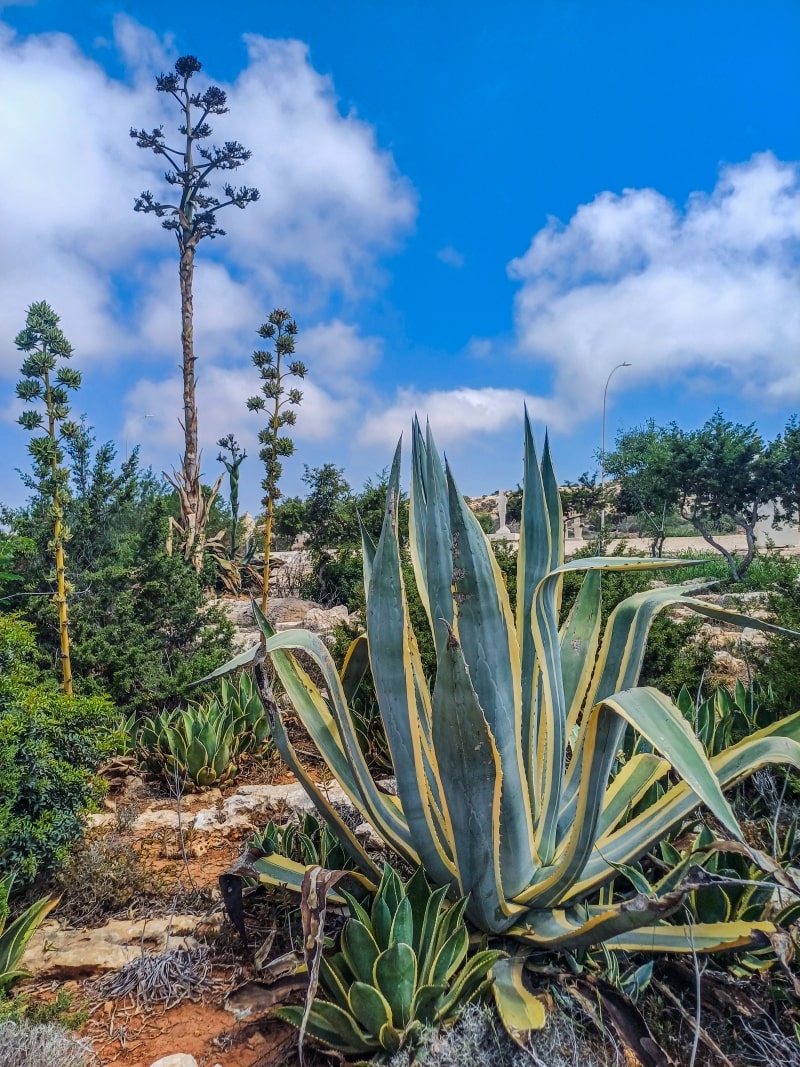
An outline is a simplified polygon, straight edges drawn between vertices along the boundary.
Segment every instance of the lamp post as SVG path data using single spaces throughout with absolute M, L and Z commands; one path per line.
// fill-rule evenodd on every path
M 612 377 L 617 370 L 624 367 L 630 367 L 631 363 L 624 361 L 612 368 L 606 380 L 604 391 L 603 400 L 601 443 L 601 474 L 600 483 L 602 507 L 601 510 L 601 540 L 604 536 L 605 532 L 606 509 L 604 495 L 605 468 L 606 412 L 608 388 Z

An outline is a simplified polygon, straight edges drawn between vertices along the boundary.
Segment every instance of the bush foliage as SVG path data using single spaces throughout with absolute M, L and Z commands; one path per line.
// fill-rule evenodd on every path
M 33 628 L 15 616 L 0 616 L 0 765 L 3 769 L 3 790 L 0 805 L 0 873 L 18 871 L 17 886 L 25 885 L 63 861 L 73 843 L 82 835 L 82 816 L 102 799 L 102 784 L 94 772 L 113 749 L 116 712 L 108 700 L 98 697 L 65 697 L 54 684 L 36 684 L 36 652 Z

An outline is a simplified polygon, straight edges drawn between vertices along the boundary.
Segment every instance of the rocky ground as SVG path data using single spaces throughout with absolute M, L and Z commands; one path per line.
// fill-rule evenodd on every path
M 133 891 L 127 904 L 105 912 L 106 895 L 96 886 L 69 887 L 61 904 L 33 937 L 21 965 L 33 975 L 15 990 L 21 994 L 52 1000 L 60 992 L 72 995 L 72 1009 L 88 1004 L 90 1015 L 80 1034 L 90 1040 L 101 1064 L 147 1067 L 165 1055 L 186 1054 L 195 1058 L 171 1062 L 160 1067 L 262 1067 L 292 1063 L 295 1035 L 291 1030 L 231 1001 L 231 995 L 254 976 L 253 951 L 268 933 L 251 922 L 252 944 L 245 950 L 225 919 L 217 879 L 240 854 L 247 839 L 271 818 L 285 820 L 308 803 L 302 790 L 292 782 L 254 782 L 177 798 L 161 795 L 128 766 L 114 768 L 115 782 L 106 801 L 106 812 L 90 817 L 86 845 L 66 874 L 80 875 L 82 854 L 112 857 L 105 878 L 118 881 L 118 900 L 125 900 L 125 878 Z M 119 996 L 123 976 L 148 957 L 138 990 Z M 76 887 L 88 911 L 82 923 L 74 920 L 82 901 L 74 899 Z M 269 776 L 275 768 L 250 764 L 250 774 Z M 124 855 L 126 871 L 114 860 Z

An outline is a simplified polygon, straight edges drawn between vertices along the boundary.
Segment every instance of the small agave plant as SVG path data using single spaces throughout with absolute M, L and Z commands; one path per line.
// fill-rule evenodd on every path
M 739 625 L 778 629 L 696 598 L 702 582 L 652 589 L 622 601 L 601 626 L 601 578 L 605 572 L 682 567 L 690 561 L 603 556 L 564 563 L 563 527 L 558 488 L 547 443 L 539 463 L 526 414 L 524 490 L 517 568 L 517 603 L 514 615 L 492 548 L 437 451 L 431 433 L 413 425 L 410 506 L 410 550 L 416 583 L 435 642 L 437 669 L 430 687 L 409 617 L 399 543 L 400 445 L 391 468 L 384 524 L 376 546 L 363 534 L 366 633 L 352 645 L 340 678 L 322 640 L 301 629 L 275 634 L 260 614 L 263 644 L 289 701 L 349 799 L 391 849 L 455 898 L 468 898 L 466 916 L 481 932 L 516 938 L 533 949 L 571 949 L 598 943 L 627 951 L 713 951 L 749 945 L 775 929 L 769 921 L 745 919 L 680 925 L 666 922 L 686 896 L 690 856 L 645 892 L 632 867 L 701 804 L 713 813 L 723 833 L 746 847 L 723 790 L 768 764 L 800 765 L 800 713 L 781 719 L 709 757 L 678 706 L 654 688 L 637 686 L 650 624 L 658 611 L 678 603 L 704 616 Z M 361 751 L 348 702 L 369 666 L 397 778 L 397 797 L 377 789 Z M 283 729 L 280 711 L 260 682 L 277 747 L 373 888 L 381 879 L 379 870 L 303 768 Z M 279 856 L 254 861 L 262 880 L 301 888 L 304 868 Z M 560 618 L 561 586 L 567 572 L 584 574 L 580 592 L 567 618 Z M 628 726 L 644 740 L 640 750 L 622 765 L 618 758 Z M 294 655 L 309 655 L 321 673 L 325 692 L 317 688 Z M 620 873 L 630 872 L 633 890 L 620 896 Z M 256 678 L 263 678 L 256 649 L 236 660 L 256 659 Z M 598 893 L 616 879 L 615 895 Z
M 177 775 L 188 790 L 206 788 L 224 783 L 237 775 L 239 757 L 245 753 L 261 753 L 270 739 L 270 729 L 263 705 L 250 676 L 242 675 L 237 687 L 223 677 L 220 695 L 202 704 L 192 704 L 172 711 L 164 710 L 157 716 L 145 719 L 137 726 L 133 716 L 125 725 L 125 729 L 135 740 L 134 747 L 140 752 L 142 759 L 154 773 L 163 773 L 169 780 Z
M 148 766 L 170 779 L 177 777 L 188 791 L 207 788 L 223 783 L 235 776 L 237 769 L 234 757 L 235 736 L 231 722 L 220 713 L 218 704 L 213 700 L 208 706 L 193 705 L 170 712 L 164 711 L 157 718 L 144 720 L 139 729 L 137 743 Z
M 320 957 L 320 986 L 325 996 L 318 996 L 306 1014 L 302 1007 L 280 1006 L 274 1014 L 300 1028 L 305 1021 L 305 1031 L 319 1042 L 346 1055 L 390 1054 L 418 1043 L 426 1028 L 447 1026 L 456 1020 L 466 1005 L 481 995 L 491 983 L 490 971 L 502 953 L 484 949 L 468 958 L 469 932 L 464 920 L 465 899 L 447 906 L 445 886 L 432 892 L 419 868 L 406 886 L 387 864 L 369 911 L 345 892 L 351 915 L 341 932 L 339 952 Z

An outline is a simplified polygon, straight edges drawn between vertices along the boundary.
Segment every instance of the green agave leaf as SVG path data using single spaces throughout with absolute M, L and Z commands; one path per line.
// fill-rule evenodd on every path
M 764 938 L 775 931 L 775 924 L 767 922 L 749 922 L 736 921 L 730 922 L 697 923 L 690 925 L 660 925 L 638 929 L 606 939 L 605 943 L 610 949 L 628 952 L 648 952 L 684 953 L 734 951 L 763 943 Z
M 438 985 L 425 985 L 418 988 L 413 1001 L 411 1013 L 413 1018 L 427 1025 L 432 1025 L 437 1021 L 440 1002 L 448 987 L 444 984 Z
M 670 789 L 653 805 L 630 822 L 598 840 L 596 848 L 580 876 L 564 895 L 564 902 L 580 898 L 600 886 L 613 875 L 612 863 L 634 862 L 665 837 L 672 828 L 688 816 L 698 804 L 698 796 L 686 782 L 681 782 Z M 710 764 L 721 787 L 728 788 L 768 764 L 786 764 L 800 768 L 800 711 L 759 731 L 711 759 Z
M 306 1024 L 306 1033 L 317 1041 L 348 1055 L 364 1054 L 378 1050 L 380 1046 L 378 1040 L 363 1032 L 357 1025 L 351 1014 L 334 1004 L 317 998 L 309 1013 Z M 303 1019 L 303 1008 L 292 1005 L 283 1005 L 273 1010 L 274 1016 L 300 1029 Z
M 369 654 L 367 636 L 363 633 L 353 640 L 347 650 L 340 674 L 343 696 L 349 707 L 358 690 L 369 666 Z
M 618 825 L 646 793 L 649 788 L 666 774 L 670 766 L 669 761 L 651 753 L 639 753 L 631 758 L 620 770 L 611 783 L 606 792 L 602 810 L 595 833 L 597 837 L 603 836 Z
M 433 965 L 432 982 L 435 985 L 449 982 L 455 972 L 461 965 L 466 957 L 469 946 L 469 933 L 466 926 L 462 926 L 453 933 L 444 944 L 437 955 Z
M 400 1049 L 402 1041 L 402 1034 L 389 1024 L 385 1024 L 381 1029 L 379 1036 L 380 1047 L 390 1053 L 396 1052 Z
M 18 970 L 16 966 L 33 934 L 44 919 L 58 904 L 60 897 L 48 897 L 40 900 L 29 907 L 12 923 L 4 930 L 5 916 L 0 917 L 0 982 L 0 989 L 26 973 Z M 13 880 L 13 874 L 5 878 L 4 883 L 9 889 Z
M 347 966 L 341 954 L 337 954 L 341 964 L 337 964 L 334 959 L 330 959 L 324 952 L 319 958 L 319 970 L 320 984 L 329 997 L 341 1008 L 346 1011 L 350 1010 L 349 996 L 350 978 L 345 979 L 341 965 Z
M 361 1027 L 369 1034 L 379 1035 L 383 1027 L 392 1024 L 392 1010 L 388 1001 L 373 985 L 356 980 L 351 986 L 349 992 L 349 1007 Z
M 605 697 L 635 686 L 638 681 L 646 649 L 646 642 L 653 619 L 662 610 L 676 603 L 685 604 L 688 593 L 707 584 L 700 579 L 681 585 L 646 591 L 627 598 L 616 607 L 609 618 L 598 652 L 595 668 L 589 687 L 581 701 L 587 709 Z M 583 770 L 584 750 L 580 731 L 564 779 L 564 791 L 558 818 L 558 835 L 560 840 L 575 821 L 577 793 Z M 685 560 L 661 560 L 611 557 L 574 562 L 580 570 L 580 564 L 596 566 L 601 570 L 651 570 L 660 563 L 683 568 L 693 562 Z M 625 726 L 623 720 L 619 720 L 602 741 L 602 750 L 595 753 L 595 760 L 609 763 L 620 746 Z
M 426 907 L 420 935 L 414 946 L 420 960 L 419 969 L 419 978 L 420 984 L 430 984 L 433 961 L 435 957 L 441 913 L 448 887 L 441 886 L 430 894 Z
M 318 785 L 310 776 L 299 759 L 285 729 L 280 711 L 276 709 L 272 723 L 272 731 L 276 747 L 284 761 L 296 777 L 314 803 L 317 810 L 324 819 L 346 852 L 359 868 L 370 880 L 372 884 L 380 877 L 380 871 L 334 806 L 329 801 Z
M 458 1018 L 466 1005 L 481 996 L 490 986 L 493 981 L 489 973 L 502 954 L 495 950 L 482 950 L 470 957 L 440 1002 L 436 1018 L 443 1022 L 452 1021 Z
M 469 664 L 468 683 L 474 692 L 497 751 L 502 769 L 502 785 L 498 828 L 501 883 L 507 895 L 512 895 L 528 884 L 533 873 L 533 832 L 528 786 L 519 739 L 522 729 L 520 653 L 507 593 L 499 565 L 476 518 L 467 505 L 447 466 L 452 543 L 453 583 L 457 605 L 456 629 L 465 664 Z M 445 669 L 448 686 L 452 684 L 454 666 L 448 654 L 452 639 L 448 638 L 437 651 L 439 660 L 434 698 L 434 716 L 440 672 Z M 452 820 L 454 803 L 447 791 L 447 775 L 443 773 L 445 792 Z M 459 856 L 459 867 L 464 865 L 463 849 Z M 462 885 L 462 893 L 470 891 L 471 887 Z M 435 752 L 439 753 L 439 745 L 434 741 Z
M 256 644 L 236 656 L 209 674 L 194 682 L 190 683 L 190 688 L 195 687 L 207 682 L 223 676 L 251 663 L 257 658 L 260 650 L 260 645 Z
M 255 859 L 252 865 L 257 874 L 260 881 L 266 884 L 273 885 L 300 893 L 307 866 L 275 853 Z M 328 901 L 342 905 L 346 904 L 345 897 L 338 892 L 330 890 L 327 895 Z M 357 880 L 361 877 L 354 872 L 349 872 L 349 876 Z
M 424 748 L 429 735 L 431 718 L 430 700 L 417 644 L 410 622 L 404 586 L 397 534 L 396 508 L 399 496 L 400 455 L 398 446 L 390 475 L 386 514 L 374 561 L 367 605 L 367 617 L 372 673 L 397 779 L 397 787 L 410 835 L 417 849 L 415 864 L 421 860 L 436 882 L 448 882 L 455 872 L 449 850 L 450 837 L 445 813 L 437 807 L 436 798 L 442 796 L 440 783 L 431 786 L 431 778 L 438 778 L 439 770 L 435 763 L 426 762 Z
M 362 567 L 365 596 L 368 596 L 376 547 L 369 533 L 363 523 L 359 514 L 358 520 L 362 546 Z
M 538 781 L 536 699 L 536 654 L 531 625 L 534 592 L 538 584 L 550 568 L 552 527 L 549 518 L 549 510 L 526 407 L 524 414 L 524 459 L 523 494 L 519 542 L 517 556 L 517 584 L 516 629 L 520 649 L 521 667 L 521 738 L 525 765 L 529 779 L 531 810 L 537 813 L 541 786 Z
M 210 762 L 208 749 L 199 738 L 195 738 L 190 743 L 187 749 L 186 756 L 186 766 L 189 776 L 194 782 L 198 782 L 198 777 L 202 772 L 207 771 Z
M 399 907 L 404 897 L 404 887 L 396 871 L 387 863 L 384 865 L 383 874 L 379 891 L 385 900 L 391 913 L 394 914 Z
M 417 962 L 412 947 L 399 941 L 377 957 L 374 964 L 372 979 L 391 1006 L 393 1022 L 403 1028 L 408 1025 L 411 1017 L 411 1008 L 417 984 Z
M 373 934 L 381 951 L 389 948 L 392 924 L 392 916 L 388 906 L 383 898 L 376 894 L 372 908 L 371 917 Z
M 350 894 L 343 890 L 343 894 L 347 901 L 348 907 L 351 917 L 358 921 L 374 935 L 371 918 L 361 903 Z
M 346 923 L 341 934 L 341 951 L 352 972 L 359 981 L 369 984 L 373 982 L 373 968 L 380 954 L 379 948 L 370 930 L 362 922 L 351 918 Z
M 460 645 L 451 630 L 446 650 L 439 663 L 433 697 L 433 740 L 443 780 L 446 801 L 451 819 L 459 889 L 463 895 L 470 894 L 471 914 L 481 928 L 501 932 L 507 924 L 508 914 L 500 864 L 500 817 L 501 793 L 504 783 L 499 752 L 474 690 Z
M 395 799 L 381 793 L 373 781 L 358 743 L 350 714 L 345 702 L 337 672 L 329 653 L 322 640 L 305 630 L 288 630 L 267 639 L 266 646 L 292 704 L 334 775 L 354 805 L 362 811 L 392 847 L 411 862 L 419 862 L 411 845 L 406 820 Z M 323 674 L 334 711 L 333 716 L 306 673 L 300 669 L 293 657 L 286 654 L 289 650 L 302 650 L 312 657 Z
M 557 904 L 571 890 L 595 848 L 597 819 L 609 772 L 608 738 L 616 729 L 612 716 L 616 715 L 633 725 L 645 739 L 666 756 L 676 771 L 699 799 L 703 801 L 732 836 L 741 839 L 741 832 L 715 775 L 698 740 L 676 706 L 660 692 L 648 686 L 617 694 L 595 705 L 586 716 L 586 727 L 582 732 L 584 740 L 584 768 L 579 791 L 576 818 L 562 851 L 551 869 L 540 871 L 530 891 L 516 898 L 521 902 L 535 903 L 539 907 Z M 625 856 L 607 860 L 616 864 L 633 862 L 633 858 Z M 603 757 L 595 758 L 595 750 Z
M 426 547 L 424 581 L 425 592 L 429 605 L 428 618 L 438 655 L 446 634 L 441 624 L 442 620 L 452 627 L 455 623 L 452 589 L 453 577 L 452 537 L 450 517 L 449 489 L 444 466 L 428 422 L 426 426 L 426 443 L 424 451 L 426 498 L 424 525 Z
M 413 918 L 411 902 L 404 896 L 397 908 L 391 926 L 389 944 L 402 943 L 413 946 Z
M 601 626 L 601 571 L 588 571 L 585 577 L 571 612 L 561 631 L 560 644 L 565 707 L 567 711 L 567 730 L 569 733 L 577 722 L 583 699 L 593 673 Z
M 422 945 L 423 929 L 429 902 L 431 900 L 432 892 L 425 877 L 424 868 L 418 867 L 405 887 L 406 896 L 411 905 L 412 913 L 412 925 L 413 931 L 412 946 L 419 960 L 422 953 Z M 380 947 L 388 947 L 388 936 L 385 944 Z M 373 923 L 377 920 L 373 911 Z M 386 922 L 382 918 L 381 923 Z

